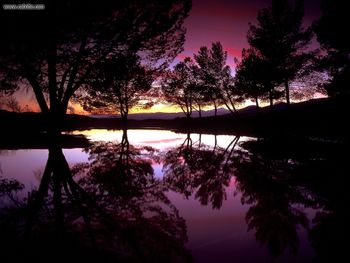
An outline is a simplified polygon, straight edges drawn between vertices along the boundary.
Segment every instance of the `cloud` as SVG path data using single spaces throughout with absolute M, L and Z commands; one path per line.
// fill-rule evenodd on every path
M 241 54 L 242 50 L 238 48 L 231 47 L 225 48 L 224 46 L 224 48 L 227 52 L 229 56 L 236 57 L 240 58 L 241 56 Z

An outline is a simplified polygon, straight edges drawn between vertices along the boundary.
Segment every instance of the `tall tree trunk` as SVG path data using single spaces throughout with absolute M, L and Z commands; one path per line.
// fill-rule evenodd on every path
M 56 115 L 58 112 L 57 90 L 56 69 L 56 59 L 57 55 L 56 50 L 56 45 L 54 42 L 49 44 L 50 45 L 48 49 L 48 76 L 49 92 L 50 108 L 50 112 Z
M 189 100 L 189 107 L 190 115 L 191 117 L 193 107 L 192 102 L 192 93 L 190 90 L 190 94 L 188 95 L 190 95 Z
M 202 117 L 201 106 L 202 105 L 198 104 L 198 108 L 199 118 L 201 118 Z
M 217 105 L 215 100 L 213 101 L 214 105 L 214 115 L 216 118 L 217 114 Z
M 47 11 L 49 16 L 48 24 L 50 35 L 49 40 L 47 44 L 47 51 L 46 55 L 47 61 L 48 85 L 49 92 L 50 114 L 51 116 L 49 117 L 53 119 L 53 125 L 60 124 L 60 120 L 55 120 L 59 115 L 58 99 L 57 95 L 58 91 L 57 86 L 57 44 L 56 35 L 57 31 L 56 22 L 57 24 L 56 17 L 56 1 L 54 1 Z
M 65 115 L 67 114 L 69 99 L 67 100 L 63 100 L 60 104 L 60 108 L 61 114 Z
M 62 129 L 63 123 L 63 117 L 62 119 L 59 103 L 57 96 L 58 89 L 57 88 L 57 71 L 56 67 L 57 59 L 57 49 L 56 42 L 53 35 L 48 44 L 47 56 L 48 68 L 48 78 L 49 100 L 50 107 L 49 112 L 49 117 L 48 121 L 51 132 L 58 132 Z M 54 28 L 50 30 L 55 30 Z
M 226 107 L 233 116 L 237 116 L 238 114 L 238 112 L 235 107 L 232 107 L 232 110 L 231 107 L 226 103 L 228 102 L 224 102 L 224 103 Z
M 272 110 L 273 108 L 273 97 L 272 88 L 269 92 L 270 109 Z
M 125 114 L 124 112 L 125 119 L 125 123 L 126 123 L 128 119 L 129 110 L 129 106 L 126 101 L 125 108 Z
M 120 95 L 118 97 L 119 111 L 123 125 L 124 126 L 125 126 L 127 117 L 126 110 L 124 107 L 123 101 Z
M 24 70 L 25 70 L 26 74 L 26 78 L 32 87 L 33 90 L 38 104 L 42 113 L 45 115 L 48 115 L 49 113 L 49 109 L 47 104 L 41 87 L 38 82 L 36 78 L 31 71 L 32 71 L 32 69 L 24 63 L 21 65 Z
M 127 114 L 126 113 L 122 113 L 121 116 L 122 122 L 125 124 L 127 121 Z
M 186 110 L 185 114 L 187 118 L 190 118 L 191 114 L 191 108 L 188 104 L 187 102 L 186 105 Z
M 225 99 L 224 101 L 226 106 L 230 111 L 231 112 L 236 113 L 234 114 L 238 114 L 238 112 L 235 106 L 234 100 L 231 98 L 229 93 L 227 93 L 228 100 L 231 106 L 231 108 L 229 107 L 228 102 L 227 103 Z M 231 109 L 232 107 L 232 111 Z
M 123 110 L 123 112 L 122 110 L 120 114 L 121 116 L 123 127 L 123 129 L 126 129 L 128 116 L 128 112 L 125 110 Z
M 260 111 L 259 101 L 258 96 L 255 97 L 256 107 L 257 113 L 261 112 Z
M 285 81 L 285 86 L 286 98 L 286 102 L 289 107 L 290 104 L 290 96 L 289 83 L 287 78 Z

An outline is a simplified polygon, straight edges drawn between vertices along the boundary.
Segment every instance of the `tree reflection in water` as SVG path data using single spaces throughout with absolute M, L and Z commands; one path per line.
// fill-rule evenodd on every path
M 294 254 L 298 247 L 298 227 L 308 228 L 308 220 L 303 211 L 305 207 L 314 203 L 311 196 L 303 189 L 292 183 L 293 179 L 291 172 L 295 167 L 295 163 L 288 158 L 273 156 L 271 151 L 260 151 L 256 149 L 260 141 L 251 141 L 240 143 L 240 147 L 236 147 L 240 137 L 236 137 L 224 148 L 218 147 L 215 143 L 214 147 L 193 143 L 189 133 L 182 145 L 168 151 L 165 155 L 163 169 L 166 183 L 171 190 L 181 193 L 186 197 L 193 195 L 204 205 L 211 204 L 213 208 L 219 209 L 226 198 L 226 189 L 234 175 L 236 179 L 236 193 L 241 192 L 242 196 L 241 203 L 250 206 L 246 215 L 248 230 L 254 230 L 256 239 L 260 243 L 267 246 L 273 259 L 279 258 L 288 247 Z
M 299 240 L 297 231 L 299 226 L 307 229 L 309 222 L 304 212 L 304 205 L 308 203 L 306 196 L 302 190 L 291 182 L 293 181 L 291 174 L 294 164 L 291 160 L 282 156 L 271 156 L 271 151 L 260 151 L 259 145 L 260 141 L 251 141 L 243 144 L 244 149 L 237 154 L 237 158 L 235 175 L 237 179 L 237 191 L 241 192 L 242 196 L 241 200 L 243 204 L 248 204 L 250 207 L 246 215 L 246 219 L 249 230 L 254 230 L 257 241 L 263 245 L 267 246 L 273 259 L 281 255 L 288 247 L 294 254 L 297 250 Z
M 226 148 L 219 147 L 215 142 L 214 147 L 210 147 L 201 143 L 200 140 L 194 144 L 189 133 L 185 141 L 178 147 L 171 149 L 165 153 L 163 161 L 163 170 L 165 183 L 172 190 L 181 193 L 187 198 L 191 195 L 195 193 L 195 198 L 199 200 L 204 205 L 211 204 L 212 208 L 219 209 L 226 198 L 226 192 L 225 188 L 229 185 L 233 173 L 234 165 L 231 158 L 235 147 L 240 137 L 235 137 Z
M 150 160 L 143 157 L 152 155 L 153 149 L 146 147 L 142 149 L 129 145 L 126 131 L 124 131 L 121 143 L 117 144 L 110 143 L 93 145 L 87 149 L 91 160 L 90 164 L 80 164 L 70 168 L 60 147 L 54 143 L 49 149 L 49 156 L 38 188 L 29 193 L 28 197 L 16 199 L 16 194 L 24 187 L 17 181 L 1 180 L 0 195 L 4 201 L 0 216 L 1 238 L 1 245 L 5 252 L 2 256 L 5 260 L 15 262 L 24 260 L 47 261 L 50 254 L 50 261 L 61 262 L 66 259 L 92 262 L 98 260 L 102 262 L 120 261 L 125 262 L 188 262 L 192 260 L 189 253 L 184 247 L 184 243 L 187 239 L 185 222 L 179 215 L 177 210 L 166 197 L 161 183 L 155 179 Z
M 165 152 L 159 152 L 149 146 L 137 147 L 129 143 L 126 130 L 120 143 L 95 143 L 86 149 L 90 162 L 69 167 L 61 148 L 58 143 L 52 143 L 46 165 L 38 188 L 30 192 L 23 198 L 23 184 L 14 180 L 0 178 L 0 222 L 2 259 L 8 257 L 8 261 L 18 261 L 30 259 L 40 262 L 48 259 L 49 253 L 51 261 L 60 262 L 67 259 L 91 262 L 98 260 L 105 262 L 115 261 L 128 262 L 191 262 L 190 252 L 183 246 L 187 239 L 185 222 L 177 209 L 168 199 L 166 194 L 169 189 L 188 197 L 193 196 L 203 205 L 208 205 L 219 210 L 227 196 L 227 189 L 234 176 L 236 190 L 241 196 L 241 203 L 249 206 L 246 216 L 248 230 L 254 231 L 257 242 L 267 247 L 273 260 L 282 259 L 286 251 L 298 252 L 300 229 L 306 230 L 316 253 L 315 262 L 330 262 L 344 254 L 343 245 L 346 216 L 345 209 L 349 199 L 345 189 L 345 179 L 347 168 L 347 155 L 342 154 L 348 149 L 347 144 L 290 139 L 261 139 L 242 142 L 236 137 L 225 147 L 204 145 L 201 140 L 193 142 L 190 133 L 180 146 L 169 149 Z M 163 163 L 164 179 L 156 179 L 151 165 L 156 162 Z M 317 212 L 313 219 L 306 215 L 307 207 Z
M 344 152 L 347 147 L 342 143 L 331 143 L 298 139 L 282 138 L 284 139 L 266 139 L 246 142 L 241 145 L 244 150 L 237 152 L 237 158 L 235 175 L 237 179 L 237 188 L 242 194 L 242 202 L 251 205 L 247 213 L 246 218 L 249 229 L 254 229 L 257 241 L 268 246 L 273 259 L 277 258 L 288 248 L 296 252 L 299 243 L 298 228 L 303 227 L 309 231 L 309 236 L 316 253 L 315 262 L 332 262 L 336 258 L 340 258 L 344 251 L 341 245 L 345 237 L 343 230 L 345 229 L 345 216 L 344 203 L 349 199 L 345 195 L 345 176 L 346 170 Z M 306 208 L 314 208 L 317 212 L 311 227 L 304 212 Z
M 169 150 L 164 154 L 163 163 L 164 180 L 169 189 L 182 194 L 187 198 L 192 195 L 204 205 L 210 204 L 214 208 L 219 209 L 226 198 L 226 189 L 234 175 L 236 180 L 236 194 L 241 193 L 241 203 L 249 206 L 246 216 L 248 230 L 254 230 L 257 242 L 267 247 L 273 261 L 279 258 L 287 251 L 295 255 L 299 247 L 299 237 L 301 228 L 308 231 L 311 242 L 316 251 L 316 262 L 330 262 L 334 256 L 342 253 L 340 247 L 340 237 L 344 238 L 341 229 L 345 228 L 344 202 L 349 199 L 345 196 L 344 178 L 346 170 L 342 144 L 335 144 L 331 147 L 328 143 L 306 140 L 293 140 L 289 138 L 252 140 L 238 143 L 239 137 L 235 137 L 226 148 L 218 147 L 216 142 L 213 148 L 198 142 L 193 142 L 189 133 L 182 145 Z M 311 222 L 305 211 L 309 208 L 317 211 L 316 216 Z M 329 180 L 330 174 L 334 176 Z
M 298 235 L 297 230 L 298 226 L 308 228 L 308 220 L 302 209 L 297 207 L 309 202 L 301 189 L 290 183 L 291 179 L 290 172 L 295 165 L 286 158 L 274 158 L 270 156 L 271 152 L 260 152 L 255 149 L 259 142 L 251 141 L 241 144 L 242 148 L 236 148 L 240 137 L 235 137 L 225 148 L 219 147 L 215 144 L 213 148 L 197 142 L 193 143 L 189 133 L 183 144 L 170 150 L 165 154 L 163 170 L 166 183 L 171 190 L 181 193 L 186 197 L 193 195 L 204 205 L 210 203 L 213 208 L 221 208 L 223 200 L 226 199 L 226 189 L 234 174 L 236 178 L 236 192 L 242 192 L 242 204 L 251 205 L 246 215 L 246 219 L 249 230 L 254 230 L 256 239 L 260 244 L 268 246 L 272 258 L 278 258 L 288 247 L 295 253 L 298 246 Z

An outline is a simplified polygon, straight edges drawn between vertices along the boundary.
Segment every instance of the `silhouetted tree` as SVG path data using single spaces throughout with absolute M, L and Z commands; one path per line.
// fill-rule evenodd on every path
M 194 76 L 193 91 L 194 91 L 193 96 L 193 109 L 198 111 L 199 117 L 200 119 L 202 116 L 202 111 L 205 106 L 209 106 L 211 103 L 208 97 L 208 95 L 206 91 L 206 86 L 200 80 L 198 76 L 199 76 L 200 72 L 200 68 L 196 65 L 194 64 L 192 68 L 192 71 Z
M 212 44 L 210 52 L 210 63 L 209 61 L 210 70 L 209 74 L 211 74 L 216 86 L 219 93 L 220 99 L 220 103 L 224 104 L 231 113 L 237 112 L 235 106 L 235 98 L 233 80 L 230 67 L 226 65 L 227 59 L 227 52 L 223 50 L 222 44 L 220 42 L 216 42 Z
M 0 51 L 1 77 L 2 83 L 7 82 L 6 88 L 18 88 L 24 85 L 30 86 L 33 90 L 42 113 L 49 113 L 55 117 L 65 114 L 69 101 L 78 90 L 91 84 L 95 77 L 93 73 L 106 61 L 131 52 L 139 55 L 145 63 L 165 67 L 181 51 L 185 32 L 183 25 L 183 19 L 187 16 L 191 6 L 191 2 L 187 0 L 167 0 L 145 1 L 141 0 L 121 1 L 88 1 L 76 0 L 52 1 L 46 0 L 39 3 L 45 5 L 45 10 L 33 11 L 8 11 L 1 9 L 0 20 L 0 28 L 1 36 Z M 1 0 L 1 5 L 8 2 Z
M 314 23 L 313 27 L 317 35 L 317 39 L 323 48 L 327 51 L 327 55 L 322 58 L 320 65 L 322 69 L 327 69 L 331 77 L 331 83 L 325 85 L 328 95 L 332 96 L 343 95 L 349 95 L 350 73 L 350 60 L 349 56 L 350 52 L 350 43 L 349 39 L 343 29 L 350 27 L 350 21 L 347 2 L 339 0 L 323 0 L 321 6 L 322 15 L 320 19 Z
M 259 99 L 266 99 L 272 88 L 271 81 L 272 77 L 270 75 L 272 71 L 269 67 L 269 63 L 265 61 L 253 47 L 248 49 L 243 49 L 242 54 L 242 60 L 238 63 L 236 68 L 235 83 L 235 87 L 237 91 L 243 98 L 248 99 L 253 99 L 256 104 L 257 110 L 259 110 Z M 270 95 L 270 99 L 272 98 Z
M 273 0 L 272 5 L 259 11 L 258 16 L 258 25 L 250 25 L 249 31 L 247 36 L 249 44 L 258 51 L 262 58 L 267 60 L 272 70 L 272 77 L 271 81 L 273 85 L 271 92 L 280 85 L 284 84 L 286 101 L 289 106 L 290 103 L 290 93 L 289 86 L 290 82 L 294 80 L 304 65 L 310 57 L 309 52 L 304 52 L 310 42 L 312 35 L 311 29 L 306 29 L 302 28 L 302 19 L 304 14 L 303 9 L 303 0 L 295 0 L 292 5 L 289 0 Z M 269 95 L 273 98 L 273 94 Z
M 162 96 L 165 101 L 171 104 L 179 106 L 187 118 L 191 117 L 194 107 L 195 99 L 197 98 L 195 93 L 198 92 L 197 86 L 194 74 L 194 70 L 195 66 L 191 58 L 187 57 L 183 60 L 185 61 L 180 62 L 175 66 L 173 70 L 168 71 L 163 78 L 161 87 L 162 91 Z
M 110 112 L 117 111 L 121 116 L 122 120 L 126 121 L 130 110 L 134 108 L 148 108 L 152 106 L 152 100 L 150 92 L 152 88 L 152 83 L 154 79 L 153 72 L 145 66 L 142 66 L 137 55 L 129 54 L 127 55 L 106 61 L 97 74 L 96 79 L 91 86 L 87 87 L 86 91 L 78 96 L 78 101 L 82 102 L 84 109 L 89 111 L 94 110 L 99 110 L 103 112 Z
M 210 73 L 210 52 L 208 48 L 204 46 L 202 47 L 201 47 L 197 54 L 194 55 L 195 60 L 197 64 L 198 64 L 200 69 L 199 69 L 197 78 L 199 78 L 201 84 L 200 87 L 200 93 L 204 95 L 204 99 L 211 103 L 213 106 L 214 104 L 215 116 L 217 113 L 217 107 L 219 96 L 219 90 L 218 90 L 215 85 L 215 81 Z
M 222 44 L 220 42 L 216 42 L 212 44 L 210 51 L 206 46 L 201 47 L 198 54 L 193 55 L 199 67 L 199 70 L 197 76 L 199 80 L 200 86 L 202 91 L 201 92 L 206 100 L 211 101 L 214 106 L 215 116 L 217 115 L 217 109 L 222 103 L 226 106 L 230 112 L 235 113 L 236 111 L 235 103 L 237 94 L 236 95 L 233 83 L 233 78 L 231 74 L 231 68 L 226 64 L 227 56 L 227 52 L 223 50 Z
M 217 102 L 213 103 L 213 99 L 215 101 L 216 94 L 218 94 L 218 91 L 216 90 L 217 93 L 215 94 L 211 86 L 214 82 L 209 73 L 209 60 L 210 56 L 209 51 L 207 47 L 203 46 L 198 52 L 198 54 L 194 54 L 194 58 L 198 66 L 196 74 L 198 93 L 202 96 L 202 100 L 205 104 L 209 105 L 214 104 L 214 109 L 215 109 Z

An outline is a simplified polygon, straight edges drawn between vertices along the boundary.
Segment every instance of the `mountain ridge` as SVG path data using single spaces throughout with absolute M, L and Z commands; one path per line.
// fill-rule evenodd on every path
M 182 112 L 175 112 L 171 113 L 165 112 L 157 112 L 153 113 L 132 113 L 128 115 L 128 119 L 131 120 L 136 120 L 157 119 L 161 119 L 168 120 L 172 119 L 185 117 L 184 113 Z M 100 119 L 117 119 L 121 118 L 120 115 L 116 114 L 105 114 L 97 115 L 91 114 L 93 115 L 87 115 L 90 117 Z M 214 116 L 214 110 L 206 110 L 208 111 L 203 110 L 202 113 L 202 117 L 207 117 Z M 221 108 L 219 108 L 217 114 L 218 115 L 225 115 L 230 113 L 227 109 Z M 191 117 L 195 118 L 199 117 L 199 115 L 198 111 L 194 111 Z

